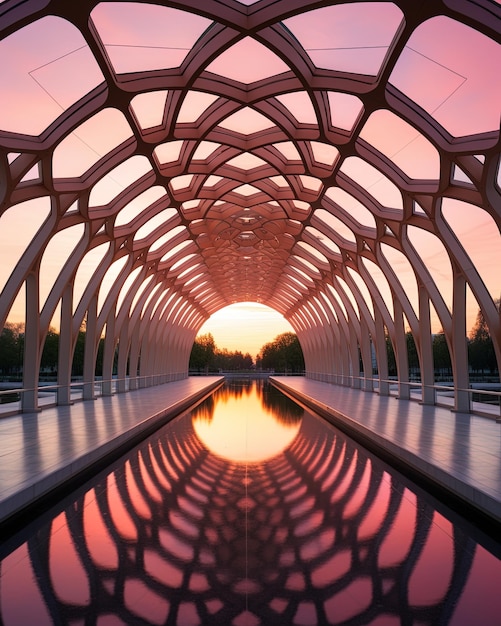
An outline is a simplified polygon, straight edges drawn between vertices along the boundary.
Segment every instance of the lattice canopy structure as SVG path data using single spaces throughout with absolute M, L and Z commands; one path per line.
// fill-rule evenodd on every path
M 412 333 L 418 355 L 423 401 L 432 401 L 433 374 L 432 333 L 443 331 L 452 363 L 457 409 L 466 408 L 468 381 L 467 333 L 471 312 L 481 310 L 501 362 L 501 327 L 499 310 L 501 251 L 500 129 L 501 5 L 493 0 L 397 0 L 393 2 L 357 2 L 269 0 L 200 0 L 149 2 L 33 1 L 0 1 L 0 244 L 0 328 L 22 307 L 25 326 L 24 388 L 36 388 L 45 338 L 52 324 L 59 326 L 59 403 L 68 402 L 72 359 L 81 325 L 86 329 L 84 377 L 91 397 L 99 339 L 104 336 L 103 379 L 111 379 L 115 360 L 120 389 L 187 376 L 189 352 L 199 327 L 216 311 L 234 302 L 262 302 L 285 316 L 299 336 L 309 377 L 372 388 L 375 356 L 380 393 L 388 390 L 387 338 L 394 349 L 401 396 L 409 397 L 407 334 Z M 25 394 L 25 408 L 36 408 L 36 395 Z

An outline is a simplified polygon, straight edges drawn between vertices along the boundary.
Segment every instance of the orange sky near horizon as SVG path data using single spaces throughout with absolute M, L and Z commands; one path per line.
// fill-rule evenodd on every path
M 294 332 L 293 328 L 283 316 L 269 307 L 255 302 L 243 302 L 228 306 L 213 314 L 203 325 L 199 331 L 199 335 L 210 333 L 214 338 L 216 345 L 219 349 L 227 348 L 230 352 L 240 351 L 244 354 L 249 353 L 254 359 L 265 344 L 274 340 L 276 336 L 285 332 Z

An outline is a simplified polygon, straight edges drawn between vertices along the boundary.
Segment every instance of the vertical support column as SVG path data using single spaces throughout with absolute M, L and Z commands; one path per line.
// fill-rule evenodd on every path
M 404 323 L 404 315 L 402 307 L 399 300 L 395 297 L 394 301 L 395 329 L 395 354 L 398 378 L 398 397 L 404 399 L 410 399 L 409 372 L 407 346 Z
M 129 325 L 129 318 L 127 315 L 120 328 L 118 348 L 117 381 L 117 393 L 124 393 L 127 389 L 126 381 L 127 371 L 127 364 L 129 349 L 128 333 Z
M 95 379 L 97 332 L 97 296 L 94 294 L 90 301 L 87 316 L 85 339 L 84 360 L 84 375 L 83 400 L 95 399 L 95 392 L 94 387 L 95 383 Z
M 453 279 L 452 335 L 452 339 L 453 353 L 451 357 L 454 376 L 454 392 L 455 402 L 454 411 L 470 413 L 469 375 L 468 366 L 468 356 L 466 336 L 466 279 L 455 267 Z
M 134 390 L 138 388 L 138 381 L 137 374 L 139 366 L 140 356 L 140 326 L 137 322 L 131 337 L 131 343 L 129 357 L 129 390 Z
M 72 313 L 73 291 L 73 283 L 68 283 L 64 289 L 61 301 L 60 322 L 59 347 L 58 352 L 58 378 L 57 401 L 57 405 L 67 405 L 71 403 L 71 378 L 72 356 Z
M 430 303 L 427 291 L 422 284 L 418 284 L 419 306 L 419 346 L 422 395 L 422 404 L 435 404 L 434 377 L 434 369 L 431 332 Z
M 375 310 L 375 321 L 376 333 L 375 342 L 379 376 L 379 395 L 389 395 L 388 370 L 388 362 L 386 340 L 384 329 L 384 323 L 381 313 L 377 307 Z
M 368 391 L 373 391 L 373 384 L 372 361 L 370 335 L 368 327 L 363 317 L 361 320 L 361 338 L 360 347 L 364 371 L 363 386 L 363 390 Z
M 38 403 L 38 386 L 40 355 L 40 349 L 39 345 L 40 337 L 40 330 L 39 321 L 40 317 L 39 304 L 39 269 L 37 264 L 37 268 L 29 273 L 25 281 L 26 291 L 26 301 L 25 324 L 23 371 L 23 388 L 27 390 L 22 393 L 21 404 L 21 408 L 23 412 L 36 412 L 39 410 Z
M 360 389 L 360 373 L 359 354 L 359 350 L 356 332 L 351 323 L 349 326 L 349 338 L 350 360 L 351 369 L 350 373 L 351 379 L 351 385 L 353 388 Z
M 113 370 L 115 351 L 115 306 L 112 306 L 106 322 L 106 332 L 104 344 L 103 365 L 103 371 L 102 394 L 104 396 L 112 395 L 112 384 Z

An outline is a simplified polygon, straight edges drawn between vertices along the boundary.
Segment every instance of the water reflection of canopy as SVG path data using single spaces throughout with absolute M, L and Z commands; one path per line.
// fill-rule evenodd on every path
M 474 544 L 452 525 L 447 532 L 432 523 L 433 511 L 418 495 L 414 509 L 411 492 L 391 479 L 379 464 L 359 455 L 353 445 L 328 429 L 320 434 L 315 424 L 310 433 L 305 423 L 290 449 L 282 456 L 246 472 L 245 466 L 225 462 L 203 450 L 187 418 L 165 437 L 160 434 L 131 457 L 126 466 L 100 482 L 86 496 L 69 505 L 65 512 L 31 539 L 27 550 L 35 575 L 23 578 L 33 599 L 39 594 L 56 623 L 80 619 L 96 624 L 105 615 L 117 614 L 124 623 L 135 623 L 140 614 L 145 623 L 262 624 L 293 623 L 296 616 L 308 617 L 307 623 L 370 623 L 380 616 L 395 623 L 447 623 L 459 599 L 472 564 Z M 64 601 L 65 578 L 50 561 L 61 557 L 62 546 L 65 565 L 82 584 L 77 594 L 84 597 L 92 588 L 95 601 Z M 423 577 L 420 568 L 424 555 L 436 554 L 437 540 L 440 544 L 440 582 L 433 576 Z M 68 532 L 73 548 L 61 543 Z M 301 573 L 310 570 L 308 579 Z
M 209 450 L 227 460 L 245 463 L 258 463 L 266 461 L 283 452 L 295 438 L 299 430 L 304 409 L 262 380 L 232 382 L 231 389 L 226 386 L 220 388 L 191 413 L 193 426 L 197 435 Z M 244 393 L 246 398 L 241 401 Z
M 37 386 L 40 351 L 51 323 L 60 324 L 59 402 L 68 401 L 72 353 L 83 320 L 87 331 L 85 379 L 93 383 L 98 339 L 105 333 L 104 378 L 110 379 L 118 343 L 119 390 L 128 371 L 134 388 L 138 372 L 147 384 L 186 375 L 189 351 L 197 331 L 211 314 L 230 303 L 249 300 L 265 303 L 284 315 L 299 335 L 309 373 L 325 378 L 358 375 L 360 358 L 370 386 L 373 342 L 379 375 L 386 379 L 386 334 L 393 343 L 400 380 L 408 380 L 405 328 L 414 335 L 426 399 L 433 402 L 430 313 L 445 333 L 457 388 L 468 389 L 465 345 L 466 297 L 483 310 L 500 361 L 501 324 L 493 299 L 499 297 L 499 276 L 488 271 L 500 265 L 499 70 L 500 4 L 489 0 L 369 2 L 213 0 L 178 2 L 23 2 L 4 0 L 0 10 L 0 40 L 2 99 L 0 106 L 0 231 L 8 235 L 0 250 L 0 328 L 15 310 L 25 287 L 27 300 L 25 389 Z M 465 397 L 457 391 L 456 406 Z M 25 403 L 38 400 L 26 394 Z

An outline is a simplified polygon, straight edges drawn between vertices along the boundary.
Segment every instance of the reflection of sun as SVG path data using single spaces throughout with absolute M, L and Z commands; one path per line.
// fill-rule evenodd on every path
M 294 424 L 283 424 L 277 421 L 273 415 L 263 407 L 257 394 L 252 394 L 240 399 L 230 398 L 223 402 L 216 402 L 213 419 L 209 420 L 199 417 L 193 418 L 193 426 L 197 435 L 206 447 L 215 454 L 233 462 L 259 462 L 267 460 L 279 454 L 289 446 L 297 435 L 301 424 L 300 419 Z

